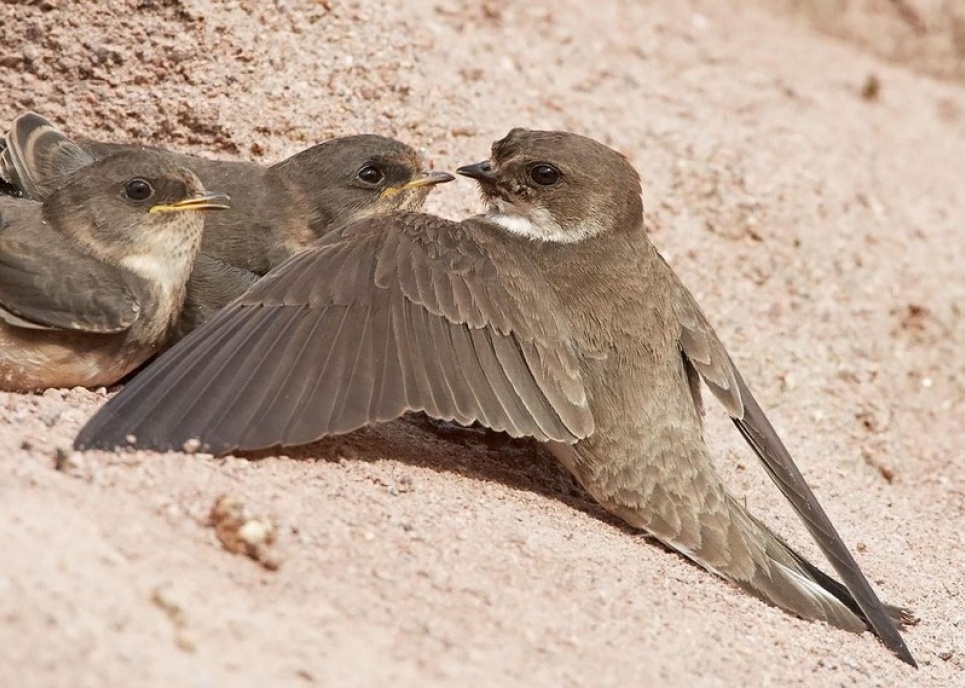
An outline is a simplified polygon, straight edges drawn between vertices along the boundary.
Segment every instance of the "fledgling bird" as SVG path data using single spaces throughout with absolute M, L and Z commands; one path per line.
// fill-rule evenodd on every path
M 180 449 L 191 438 L 213 453 L 302 444 L 419 410 L 440 420 L 473 423 L 546 442 L 551 452 L 604 508 L 741 588 L 794 614 L 856 632 L 871 628 L 904 662 L 915 663 L 894 624 L 910 620 L 907 612 L 881 603 L 817 501 L 696 302 L 650 242 L 644 230 L 640 178 L 625 157 L 595 141 L 572 133 L 514 130 L 493 145 L 491 159 L 457 171 L 478 181 L 489 208 L 485 215 L 457 222 L 407 212 L 364 220 L 340 229 L 283 265 L 137 377 L 93 417 L 75 441 L 78 449 L 132 446 L 164 450 Z M 700 380 L 717 396 L 844 581 L 843 585 L 813 566 L 758 520 L 724 488 L 703 441 Z
M 232 198 L 232 209 L 207 218 L 200 253 L 188 284 L 188 293 L 177 336 L 183 336 L 257 281 L 262 276 L 334 227 L 375 214 L 420 208 L 433 186 L 454 180 L 450 173 L 425 171 L 421 156 L 411 147 L 394 139 L 376 135 L 359 135 L 329 139 L 269 167 L 250 162 L 212 160 L 173 153 L 178 163 L 194 171 L 205 185 L 222 190 Z M 27 197 L 42 201 L 48 189 L 56 186 L 65 152 L 79 147 L 92 158 L 141 147 L 87 140 L 72 142 L 39 114 L 27 112 L 16 119 L 7 138 L 7 152 L 0 151 L 0 175 Z
M 59 185 L 48 193 L 44 202 L 0 197 L 0 390 L 26 393 L 51 387 L 98 386 L 114 384 L 162 348 L 172 332 L 182 306 L 187 278 L 200 245 L 205 211 L 228 209 L 229 199 L 224 194 L 205 191 L 198 177 L 161 152 L 127 151 L 96 161 L 86 160 L 73 174 L 65 168 Z

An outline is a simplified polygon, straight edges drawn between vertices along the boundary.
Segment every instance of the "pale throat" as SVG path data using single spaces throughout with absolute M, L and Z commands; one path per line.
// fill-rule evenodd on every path
M 177 222 L 181 227 L 171 226 L 171 222 L 162 230 L 142 235 L 140 250 L 129 254 L 120 259 L 119 264 L 154 285 L 166 294 L 175 295 L 184 290 L 186 281 L 193 267 L 194 258 L 200 245 L 203 220 L 186 215 L 184 218 L 178 218 Z
M 164 293 L 173 294 L 183 290 L 187 278 L 190 273 L 191 264 L 184 261 L 172 260 L 150 253 L 141 253 L 126 256 L 120 261 L 121 265 L 158 288 Z
M 599 222 L 592 219 L 585 220 L 570 228 L 565 228 L 557 222 L 549 211 L 542 207 L 532 206 L 522 209 L 500 198 L 492 199 L 492 207 L 484 217 L 514 235 L 525 237 L 534 241 L 567 244 L 577 243 L 603 232 L 603 227 Z

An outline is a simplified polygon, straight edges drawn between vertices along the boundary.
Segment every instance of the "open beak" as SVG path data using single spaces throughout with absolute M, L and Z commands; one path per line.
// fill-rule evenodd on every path
M 406 191 L 453 181 L 456 178 L 451 174 L 447 172 L 437 171 L 429 172 L 406 183 L 401 185 L 385 189 L 379 196 L 383 198 L 394 196 L 402 192 Z
M 475 164 L 459 167 L 456 171 L 458 174 L 483 182 L 494 184 L 497 176 L 493 173 L 491 161 L 486 160 Z
M 215 192 L 206 192 L 206 193 L 169 204 L 160 204 L 152 206 L 149 210 L 150 213 L 161 212 L 195 211 L 225 210 L 230 208 L 230 197 L 226 194 Z

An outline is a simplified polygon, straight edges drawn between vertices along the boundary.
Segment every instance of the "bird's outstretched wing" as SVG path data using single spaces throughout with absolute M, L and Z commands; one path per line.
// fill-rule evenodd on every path
M 192 438 L 212 452 L 302 444 L 416 411 L 465 424 L 474 422 L 515 435 L 571 443 L 594 430 L 574 345 L 550 295 L 552 290 L 524 265 L 507 273 L 503 246 L 473 222 L 456 223 L 428 215 L 406 213 L 365 219 L 331 233 L 263 278 L 248 292 L 166 353 L 99 411 L 74 442 L 78 448 L 110 448 L 130 444 L 151 449 L 179 449 Z

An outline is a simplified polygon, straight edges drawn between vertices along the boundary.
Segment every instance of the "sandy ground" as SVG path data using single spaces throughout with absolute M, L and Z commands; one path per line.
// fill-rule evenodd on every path
M 965 101 L 954 31 L 929 19 L 916 31 L 893 21 L 893 8 L 941 2 L 847 2 L 846 42 L 829 36 L 817 10 L 835 3 L 694 0 L 680 3 L 558 0 L 407 0 L 403 2 L 135 2 L 103 4 L 4 1 L 0 5 L 0 121 L 33 107 L 73 134 L 158 143 L 186 151 L 272 162 L 331 135 L 371 131 L 395 135 L 422 148 L 438 168 L 476 162 L 512 126 L 568 129 L 596 137 L 624 151 L 642 171 L 652 236 L 701 301 L 862 566 L 888 601 L 912 606 L 923 620 L 905 636 L 922 669 L 903 666 L 869 635 L 857 636 L 795 619 L 750 598 L 607 517 L 536 446 L 453 438 L 404 420 L 279 457 L 214 459 L 198 455 L 70 455 L 69 442 L 105 394 L 76 390 L 0 398 L 0 686 L 494 685 L 561 686 L 965 686 L 965 452 L 961 445 L 965 397 Z M 712 407 L 707 431 L 732 487 L 761 516 L 815 559 L 816 550 L 720 410 Z M 205 521 L 212 503 L 224 492 L 279 522 L 278 571 L 225 551 Z M 463 181 L 441 189 L 429 205 L 450 218 L 478 209 L 473 185 Z
M 965 4 L 957 0 L 743 0 L 748 3 L 767 7 L 779 14 L 796 16 L 820 31 L 855 42 L 875 54 L 888 59 L 940 77 L 965 81 Z

